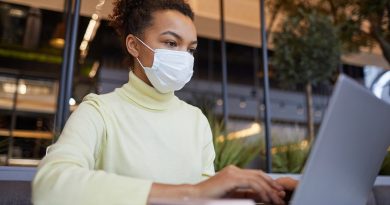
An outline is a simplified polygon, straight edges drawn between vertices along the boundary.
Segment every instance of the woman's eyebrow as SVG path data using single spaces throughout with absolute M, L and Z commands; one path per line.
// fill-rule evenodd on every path
M 165 35 L 170 35 L 178 39 L 179 40 L 183 40 L 183 38 L 178 34 L 172 31 L 166 31 L 162 33 L 161 32 L 160 36 Z
M 165 35 L 170 35 L 174 37 L 180 41 L 183 41 L 183 38 L 178 34 L 172 31 L 166 31 L 162 33 L 161 32 L 160 36 Z M 193 41 L 189 44 L 196 44 L 199 42 L 197 41 Z

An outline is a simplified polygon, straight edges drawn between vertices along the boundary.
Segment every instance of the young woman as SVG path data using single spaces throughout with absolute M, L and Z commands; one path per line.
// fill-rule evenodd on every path
M 114 4 L 114 10 L 110 21 L 120 35 L 130 57 L 130 65 L 129 82 L 112 92 L 104 95 L 89 94 L 69 119 L 58 141 L 48 149 L 48 153 L 42 161 L 33 183 L 33 204 L 145 204 L 153 198 L 216 198 L 228 195 L 240 188 L 244 188 L 262 200 L 279 204 L 283 203 L 284 190 L 289 183 L 284 180 L 275 181 L 261 171 L 253 170 L 245 170 L 232 166 L 227 167 L 215 175 L 213 161 L 215 156 L 210 128 L 207 120 L 200 110 L 180 100 L 174 95 L 174 91 L 181 89 L 191 78 L 193 72 L 194 54 L 197 46 L 197 34 L 193 21 L 194 15 L 189 5 L 182 0 L 116 0 Z

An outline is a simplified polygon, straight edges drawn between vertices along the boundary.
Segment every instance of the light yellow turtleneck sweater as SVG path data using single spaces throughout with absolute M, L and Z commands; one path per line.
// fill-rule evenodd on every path
M 48 149 L 48 153 L 41 162 L 33 182 L 33 203 L 53 205 L 72 204 L 92 205 L 103 204 L 121 204 L 146 205 L 152 182 L 172 184 L 195 183 L 202 181 L 202 175 L 214 175 L 213 161 L 215 156 L 210 127 L 206 118 L 199 109 L 180 100 L 173 93 L 161 94 L 138 78 L 131 71 L 129 83 L 109 94 L 99 95 L 92 94 L 88 95 L 69 119 L 58 141 Z

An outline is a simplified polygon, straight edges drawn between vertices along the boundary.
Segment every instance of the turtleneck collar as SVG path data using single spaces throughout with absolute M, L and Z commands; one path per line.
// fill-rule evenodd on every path
M 121 95 L 137 104 L 142 107 L 153 110 L 165 110 L 174 105 L 178 101 L 176 95 L 175 97 L 174 92 L 164 93 L 160 93 L 154 88 L 150 86 L 140 79 L 130 70 L 129 77 L 129 82 L 125 84 L 120 88 L 117 89 L 117 92 Z

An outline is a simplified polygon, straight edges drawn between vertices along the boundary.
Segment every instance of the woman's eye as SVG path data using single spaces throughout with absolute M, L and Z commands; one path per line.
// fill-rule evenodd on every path
M 191 54 L 194 55 L 196 52 L 196 48 L 191 48 L 187 51 Z
M 177 43 L 173 41 L 166 41 L 165 44 L 170 47 L 177 47 Z

